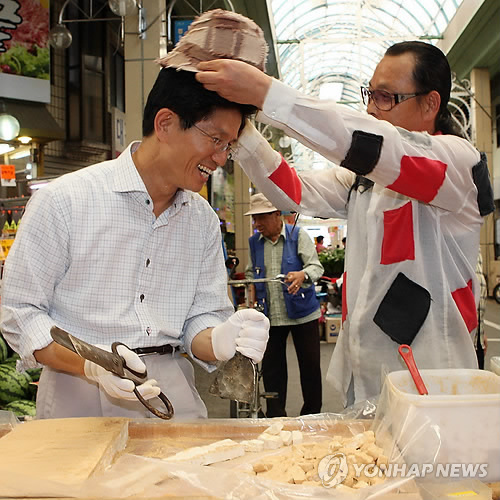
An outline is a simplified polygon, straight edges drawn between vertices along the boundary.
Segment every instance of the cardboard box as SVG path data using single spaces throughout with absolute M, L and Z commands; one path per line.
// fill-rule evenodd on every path
M 334 315 L 330 315 L 326 316 L 325 329 L 325 338 L 328 343 L 336 343 L 341 326 L 341 314 L 336 314 Z

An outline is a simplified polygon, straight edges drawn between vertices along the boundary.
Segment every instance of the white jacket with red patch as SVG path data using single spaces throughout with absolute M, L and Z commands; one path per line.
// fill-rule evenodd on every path
M 333 162 L 344 166 L 321 171 L 307 171 L 297 174 L 249 123 L 239 139 L 238 161 L 249 177 L 277 208 L 312 216 L 347 218 L 348 232 L 343 292 L 343 327 L 332 358 L 327 378 L 345 397 L 352 377 L 357 402 L 380 394 L 382 367 L 388 371 L 406 369 L 398 353 L 399 343 L 410 343 L 418 366 L 422 368 L 477 368 L 477 361 L 470 334 L 477 326 L 476 304 L 478 289 L 475 272 L 483 214 L 491 212 L 492 198 L 486 164 L 482 155 L 467 141 L 455 136 L 410 132 L 340 105 L 305 96 L 275 80 L 266 98 L 263 111 L 256 117 L 261 121 L 274 125 Z

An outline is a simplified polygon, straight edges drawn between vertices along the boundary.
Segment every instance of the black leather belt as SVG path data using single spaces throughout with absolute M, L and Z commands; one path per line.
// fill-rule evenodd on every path
M 179 351 L 179 346 L 174 346 L 167 344 L 168 345 L 137 348 L 131 349 L 134 352 L 139 355 L 158 354 L 169 354 L 175 351 Z

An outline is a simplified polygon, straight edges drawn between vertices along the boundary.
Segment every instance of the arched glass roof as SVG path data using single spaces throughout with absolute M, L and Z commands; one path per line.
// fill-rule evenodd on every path
M 359 87 L 368 83 L 377 64 L 388 47 L 394 43 L 406 40 L 422 40 L 434 43 L 439 40 L 463 0 L 270 0 L 274 21 L 282 81 L 310 95 L 335 100 L 358 109 L 362 108 Z M 301 150 L 294 141 L 294 163 L 300 168 L 300 158 L 307 154 L 307 168 L 322 168 L 317 155 Z

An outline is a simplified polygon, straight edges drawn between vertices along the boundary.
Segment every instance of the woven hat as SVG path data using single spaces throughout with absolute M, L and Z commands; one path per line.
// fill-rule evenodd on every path
M 262 29 L 252 20 L 240 14 L 220 9 L 216 9 L 203 13 L 194 20 L 175 48 L 164 57 L 157 60 L 162 67 L 172 67 L 182 70 L 197 72 L 197 67 L 199 62 L 225 58 L 238 60 L 246 62 L 264 71 L 268 49 Z
M 258 193 L 250 196 L 250 210 L 243 215 L 250 215 L 271 213 L 279 210 L 271 204 L 271 203 L 262 193 Z

